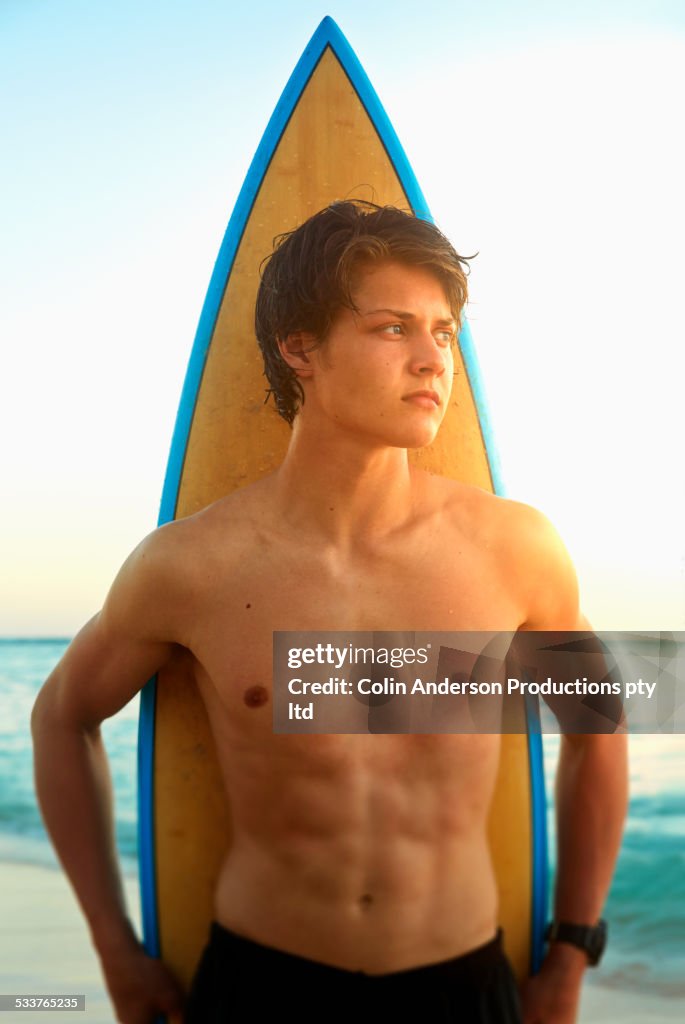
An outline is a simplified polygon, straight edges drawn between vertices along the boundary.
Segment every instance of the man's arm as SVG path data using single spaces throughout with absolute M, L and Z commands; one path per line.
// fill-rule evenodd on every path
M 594 926 L 600 917 L 609 889 L 620 846 L 627 805 L 627 737 L 623 734 L 597 735 L 562 735 L 556 783 L 557 863 L 554 906 L 554 920 Z M 544 964 L 552 988 L 558 990 L 559 1001 L 566 1004 L 566 1015 L 529 1017 L 529 1022 L 574 1021 L 581 982 L 587 963 L 586 953 L 562 941 L 550 945 Z
M 130 1024 L 148 1024 L 161 1009 L 171 1012 L 180 1008 L 181 991 L 161 963 L 146 956 L 138 941 L 127 914 L 115 844 L 112 788 L 109 768 L 99 724 L 122 708 L 172 655 L 180 638 L 178 629 L 180 598 L 170 575 L 175 563 L 173 538 L 166 527 L 147 538 L 127 560 L 114 583 L 101 612 L 80 631 L 40 691 L 32 715 L 36 791 L 46 826 L 83 911 L 120 1021 Z
M 554 920 L 593 926 L 600 917 L 607 896 L 620 846 L 628 799 L 627 738 L 624 734 L 580 735 L 562 734 L 556 782 L 557 862 L 554 904 Z M 556 530 L 543 515 L 524 506 L 517 506 L 519 544 L 517 551 L 518 571 L 524 579 L 524 606 L 527 612 L 521 629 L 547 631 L 589 631 L 592 627 L 580 611 L 577 578 L 570 558 Z M 552 942 L 538 974 L 528 982 L 523 991 L 524 1024 L 573 1024 L 576 1019 L 582 979 L 588 962 L 585 952 L 565 942 Z

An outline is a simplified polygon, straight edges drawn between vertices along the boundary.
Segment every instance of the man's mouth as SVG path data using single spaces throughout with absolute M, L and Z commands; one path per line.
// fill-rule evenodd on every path
M 440 405 L 440 397 L 437 392 L 430 389 L 422 389 L 403 396 L 402 400 L 430 409 L 434 408 Z

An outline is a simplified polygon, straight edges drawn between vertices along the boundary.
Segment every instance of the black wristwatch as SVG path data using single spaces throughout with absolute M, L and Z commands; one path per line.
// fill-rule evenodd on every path
M 596 925 L 592 926 L 581 925 L 564 922 L 549 922 L 545 932 L 545 940 L 549 942 L 558 941 L 568 943 L 577 947 L 585 952 L 590 966 L 595 966 L 599 963 L 607 943 L 608 926 L 606 920 L 600 919 Z

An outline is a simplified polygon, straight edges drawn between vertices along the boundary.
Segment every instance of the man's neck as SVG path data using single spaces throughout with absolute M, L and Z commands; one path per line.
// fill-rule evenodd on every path
M 276 474 L 276 499 L 280 518 L 287 520 L 290 526 L 305 530 L 313 537 L 319 537 L 341 546 L 354 545 L 355 541 L 378 539 L 405 524 L 413 512 L 414 474 L 409 465 L 406 449 L 371 445 L 368 440 L 347 436 L 326 437 L 296 421 L 287 454 Z

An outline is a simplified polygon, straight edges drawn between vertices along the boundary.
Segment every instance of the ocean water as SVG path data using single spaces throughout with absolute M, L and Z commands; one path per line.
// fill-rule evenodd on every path
M 0 859 L 57 866 L 57 861 L 43 825 L 34 792 L 30 716 L 34 700 L 41 686 L 68 646 L 68 639 L 0 639 Z M 110 762 L 115 795 L 115 817 L 117 842 L 123 869 L 126 874 L 137 874 L 137 782 L 136 773 L 138 700 L 137 696 L 114 718 L 103 722 L 102 731 Z
M 685 775 L 685 735 L 640 736 L 630 736 L 630 804 L 619 858 L 603 915 L 609 923 L 609 944 L 595 980 L 609 987 L 682 998 L 685 994 Z M 543 739 L 548 811 L 548 831 L 550 862 L 550 890 L 553 884 L 553 869 L 555 861 L 553 791 L 555 766 L 560 741 L 558 736 L 547 736 Z
M 631 805 L 622 848 L 605 912 L 610 928 L 610 944 L 596 981 L 604 985 L 677 997 L 685 994 L 685 736 L 631 736 Z M 67 639 L 0 639 L 0 859 L 58 866 L 42 823 L 34 794 L 29 720 L 31 708 L 39 688 L 68 645 Z M 101 727 L 111 764 L 115 793 L 116 838 L 125 874 L 137 873 L 136 794 L 136 761 L 138 698 Z M 544 737 L 550 835 L 553 841 L 553 812 L 550 799 L 559 737 Z

